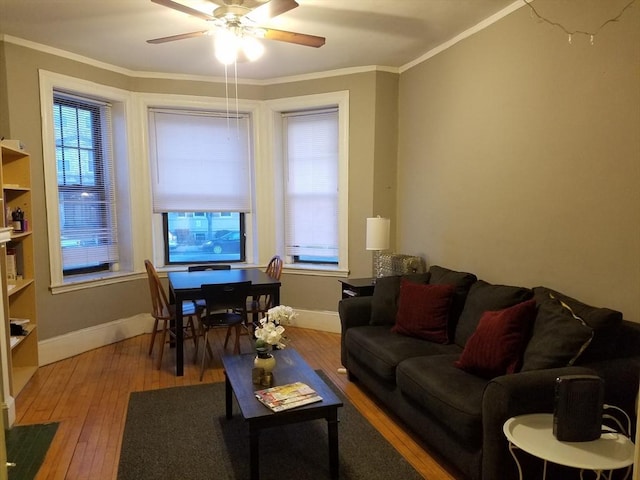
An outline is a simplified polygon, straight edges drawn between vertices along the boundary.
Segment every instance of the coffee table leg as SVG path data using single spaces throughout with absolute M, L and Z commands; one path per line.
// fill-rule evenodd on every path
M 249 428 L 250 444 L 250 476 L 251 480 L 259 480 L 259 429 L 253 428 L 250 424 Z
M 228 377 L 225 371 L 225 396 L 226 416 L 227 420 L 232 418 L 232 387 Z
M 337 408 L 333 408 L 327 417 L 328 431 L 329 457 L 331 479 L 338 479 L 339 475 L 339 450 L 338 427 Z

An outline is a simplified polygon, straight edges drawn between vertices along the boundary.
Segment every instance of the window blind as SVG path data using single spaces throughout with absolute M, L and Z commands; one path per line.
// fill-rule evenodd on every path
M 54 92 L 54 124 L 59 205 L 59 212 L 63 271 L 103 266 L 114 268 L 118 261 L 118 239 L 112 147 L 111 108 L 109 104 L 91 99 L 81 98 L 61 92 Z
M 285 144 L 285 253 L 290 256 L 309 257 L 322 261 L 335 262 L 338 256 L 338 113 L 337 109 L 309 112 L 299 112 L 283 114 Z
M 150 109 L 149 116 L 151 178 L 153 198 L 153 210 L 157 213 L 173 211 L 210 211 L 249 212 L 251 203 L 250 148 L 250 117 L 244 114 L 231 118 L 222 113 L 156 109 Z

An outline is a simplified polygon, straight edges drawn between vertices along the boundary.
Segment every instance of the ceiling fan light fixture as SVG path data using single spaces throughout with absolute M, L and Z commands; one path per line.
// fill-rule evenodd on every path
M 215 36 L 215 56 L 222 64 L 227 65 L 233 64 L 237 58 L 238 49 L 240 45 L 239 39 L 232 30 L 224 29 L 219 29 Z
M 243 36 L 241 40 L 241 47 L 243 52 L 249 61 L 254 61 L 260 58 L 264 53 L 264 47 L 262 43 L 255 38 L 250 36 Z

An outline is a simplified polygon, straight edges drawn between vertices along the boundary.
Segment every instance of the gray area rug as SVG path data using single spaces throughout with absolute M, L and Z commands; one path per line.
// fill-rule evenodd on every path
M 143 480 L 170 479 L 190 480 L 211 479 L 249 479 L 249 447 L 248 428 L 242 419 L 236 404 L 232 420 L 225 419 L 224 382 L 131 393 L 129 402 L 118 471 L 118 480 Z M 344 402 L 344 407 L 339 409 L 340 478 L 345 480 L 378 479 L 412 480 L 422 478 L 349 402 L 323 373 L 318 372 Z M 329 478 L 327 431 L 325 419 L 263 430 L 260 437 L 260 476 L 261 480 L 316 479 Z

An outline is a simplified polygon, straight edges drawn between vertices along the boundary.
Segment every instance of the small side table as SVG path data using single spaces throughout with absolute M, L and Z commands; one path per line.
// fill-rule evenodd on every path
M 504 423 L 503 431 L 509 442 L 509 450 L 517 465 L 521 480 L 523 476 L 522 470 L 514 451 L 518 448 L 544 460 L 543 480 L 546 479 L 547 462 L 552 462 L 557 464 L 584 470 L 591 470 L 595 472 L 597 480 L 601 478 L 604 471 L 610 471 L 630 466 L 634 460 L 634 445 L 631 440 L 622 434 L 613 431 L 605 433 L 597 440 L 586 442 L 559 442 L 553 434 L 553 414 L 530 414 L 511 418 Z
M 374 291 L 375 283 L 373 278 L 348 278 L 346 279 L 341 279 L 340 281 L 342 285 L 342 299 L 359 296 L 372 296 Z

